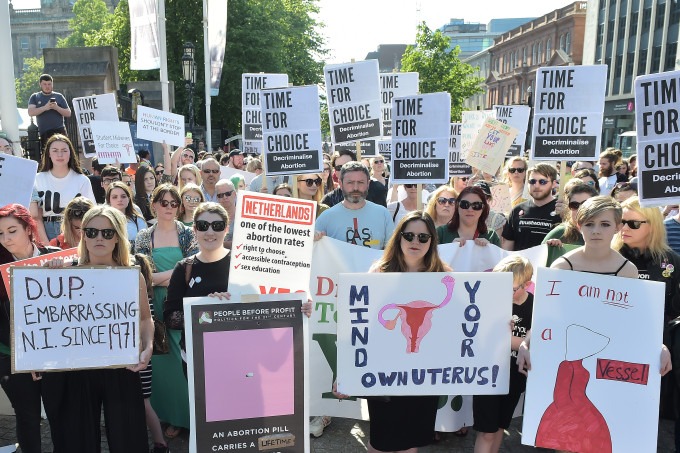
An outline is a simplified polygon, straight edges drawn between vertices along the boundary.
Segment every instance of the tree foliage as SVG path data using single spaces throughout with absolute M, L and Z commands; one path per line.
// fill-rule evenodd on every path
M 44 70 L 44 61 L 42 57 L 38 58 L 34 58 L 25 58 L 24 63 L 25 69 L 21 77 L 22 78 L 15 79 L 15 88 L 17 101 L 17 105 L 25 109 L 32 93 L 39 91 L 39 79 Z
M 458 47 L 448 52 L 450 40 L 438 30 L 432 32 L 423 21 L 418 27 L 415 46 L 408 46 L 402 58 L 402 71 L 419 73 L 420 93 L 447 92 L 451 94 L 451 121 L 461 121 L 464 100 L 473 95 L 483 91 L 481 84 L 485 81 L 481 78 L 474 76 L 475 68 L 461 61 L 458 57 L 460 51 Z
M 85 46 L 89 35 L 102 31 L 110 21 L 112 16 L 103 0 L 77 0 L 73 6 L 74 17 L 69 22 L 69 27 L 71 34 L 67 37 L 58 40 L 57 47 L 74 47 Z

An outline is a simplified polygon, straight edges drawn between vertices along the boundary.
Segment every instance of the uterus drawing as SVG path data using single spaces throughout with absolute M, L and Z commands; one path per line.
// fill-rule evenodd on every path
M 451 300 L 455 283 L 455 279 L 449 275 L 445 275 L 441 281 L 446 288 L 446 295 L 441 303 L 437 305 L 431 303 L 423 300 L 417 300 L 404 304 L 388 304 L 382 307 L 378 314 L 378 320 L 383 326 L 389 330 L 393 330 L 396 326 L 398 319 L 402 318 L 401 329 L 402 333 L 407 341 L 406 353 L 418 353 L 421 341 L 430 330 L 432 326 L 431 320 L 434 310 L 442 308 L 448 304 Z M 398 310 L 396 317 L 391 320 L 385 320 L 383 316 L 384 312 L 393 309 Z

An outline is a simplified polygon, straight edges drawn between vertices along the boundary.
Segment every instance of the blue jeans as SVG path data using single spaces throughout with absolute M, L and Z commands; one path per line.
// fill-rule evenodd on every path
M 61 225 L 62 221 L 45 221 L 44 224 L 46 234 L 49 240 L 51 240 L 57 237 L 60 233 Z

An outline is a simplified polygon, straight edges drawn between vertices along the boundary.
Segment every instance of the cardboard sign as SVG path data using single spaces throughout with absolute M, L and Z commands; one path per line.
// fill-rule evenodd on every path
M 265 171 L 268 176 L 310 173 L 318 173 L 323 171 L 323 150 L 320 126 L 320 110 L 318 98 L 318 86 L 308 86 L 262 90 L 261 95 L 264 148 L 265 154 L 264 159 Z
M 523 155 L 526 139 L 526 135 L 531 109 L 529 106 L 519 105 L 494 105 L 493 107 L 496 112 L 496 119 L 518 130 L 518 134 L 506 154 L 506 158 Z
M 507 151 L 512 144 L 518 132 L 516 129 L 495 119 L 487 118 L 465 159 L 469 165 L 494 176 L 502 164 L 505 158 Z
M 83 369 L 109 367 L 122 367 L 139 363 L 140 333 L 139 268 L 82 268 L 52 269 L 32 267 L 12 267 L 11 327 L 12 351 L 12 372 Z
M 242 132 L 244 152 L 258 155 L 262 153 L 263 146 L 262 125 L 261 102 L 260 90 L 272 88 L 279 88 L 288 87 L 288 74 L 268 74 L 260 73 L 256 74 L 244 73 L 242 76 Z
M 101 121 L 97 120 L 90 123 L 90 127 L 96 150 L 98 161 L 103 164 L 124 163 L 137 163 L 136 154 L 128 122 L 108 121 Z
M 72 248 L 23 260 L 11 262 L 0 266 L 0 272 L 7 294 L 11 294 L 11 287 L 10 268 L 13 267 L 36 266 L 42 266 L 53 258 L 62 258 L 66 261 L 73 261 L 78 260 L 78 255 L 77 248 Z
M 490 208 L 494 211 L 500 213 L 509 213 L 512 209 L 512 205 L 510 193 L 508 184 L 500 183 L 491 186 L 492 199 L 490 201 Z
M 472 167 L 465 162 L 462 155 L 461 146 L 461 133 L 462 127 L 461 123 L 451 123 L 450 126 L 449 151 L 449 177 L 455 177 L 470 176 L 474 173 Z
M 337 144 L 380 137 L 382 132 L 380 123 L 381 109 L 378 60 L 367 60 L 353 63 L 328 65 L 324 67 L 324 71 L 332 142 Z
M 550 449 L 582 452 L 589 451 L 657 451 L 657 445 L 660 386 L 660 353 L 664 323 L 664 283 L 579 272 L 541 268 L 538 272 L 532 323 L 531 354 L 531 370 L 528 377 L 522 434 L 522 443 Z
M 143 139 L 147 139 L 153 142 L 164 143 L 178 147 L 183 147 L 185 143 L 185 123 L 184 116 L 139 105 L 138 107 L 137 120 L 137 136 Z
M 370 139 L 366 140 L 361 140 L 360 142 L 361 158 L 367 158 L 374 157 L 378 154 L 376 148 L 376 144 L 377 140 Z M 334 145 L 335 151 L 339 151 L 344 150 L 356 153 L 356 143 L 349 143 L 343 144 Z
M 678 137 L 678 113 L 680 109 L 680 100 L 677 95 L 680 71 L 675 71 L 636 77 L 635 82 L 635 108 L 637 132 L 638 179 L 641 206 L 675 205 L 680 201 L 680 141 Z
M 95 144 L 90 126 L 93 121 L 110 121 L 115 122 L 119 121 L 116 96 L 112 93 L 107 94 L 88 96 L 73 99 L 73 111 L 77 122 L 79 135 L 85 157 L 93 157 L 95 154 Z
M 213 298 L 187 298 L 184 303 L 187 349 L 187 365 L 190 399 L 190 451 L 196 452 L 236 450 L 247 452 L 280 451 L 304 453 L 309 451 L 309 432 L 307 387 L 308 379 L 307 366 L 308 346 L 306 324 L 300 309 L 302 298 L 289 295 L 284 299 L 273 302 L 225 303 Z
M 392 158 L 392 143 L 391 138 L 387 138 L 389 139 L 384 139 L 376 140 L 378 154 L 383 156 L 387 162 L 391 162 Z
M 392 142 L 393 147 L 392 170 L 392 182 L 396 184 L 411 183 L 448 183 L 448 151 L 450 135 L 450 109 L 451 101 L 449 93 L 432 93 L 414 96 L 394 98 L 392 111 L 393 117 Z
M 392 135 L 392 100 L 396 97 L 400 97 L 417 95 L 419 91 L 419 74 L 416 72 L 399 72 L 395 73 L 380 73 L 381 100 L 382 120 L 382 135 L 388 137 Z
M 0 192 L 0 208 L 9 204 L 16 203 L 28 208 L 30 204 L 38 165 L 39 164 L 35 161 L 8 154 L 0 154 L 0 186 L 3 188 Z
M 479 132 L 487 118 L 495 118 L 496 113 L 495 110 L 481 110 L 479 111 L 466 111 L 462 112 L 461 135 L 461 150 L 463 158 L 465 158 L 472 147 Z
M 257 294 L 305 292 L 309 281 L 316 214 L 316 202 L 251 192 L 239 191 L 238 196 L 229 281 L 229 291 L 234 298 L 244 294 Z
M 560 161 L 567 160 L 597 160 L 600 150 L 601 134 L 607 78 L 607 65 L 595 65 L 593 66 L 568 66 L 539 68 L 537 72 L 534 97 L 534 116 L 532 128 L 532 136 L 531 159 Z

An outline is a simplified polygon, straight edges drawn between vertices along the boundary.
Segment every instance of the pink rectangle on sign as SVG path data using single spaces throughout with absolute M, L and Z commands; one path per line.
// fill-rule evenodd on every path
M 294 413 L 294 377 L 293 328 L 274 328 L 237 331 L 209 332 L 204 333 L 204 349 L 206 420 L 208 422 L 289 415 Z

